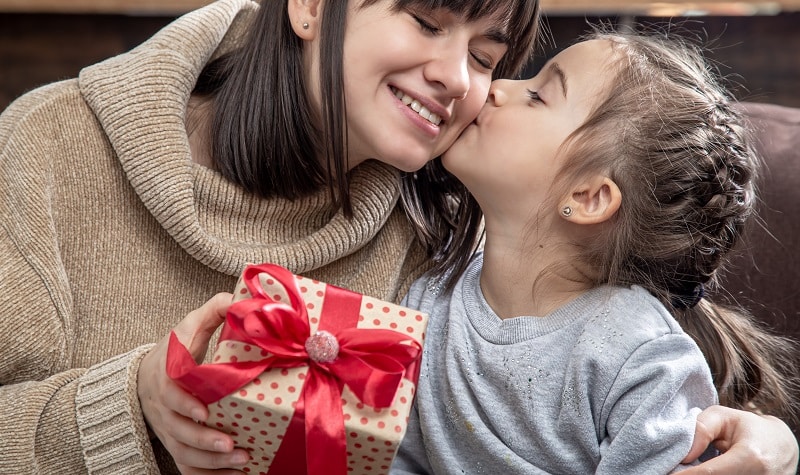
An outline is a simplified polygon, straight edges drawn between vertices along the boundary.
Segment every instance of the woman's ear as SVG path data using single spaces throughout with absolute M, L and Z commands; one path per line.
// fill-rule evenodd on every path
M 288 0 L 288 13 L 292 28 L 297 36 L 306 41 L 312 41 L 317 37 L 318 33 L 319 23 L 321 19 L 321 10 L 323 0 Z
M 597 224 L 605 222 L 614 216 L 621 204 L 621 191 L 613 180 L 606 176 L 597 175 L 583 182 L 574 188 L 566 199 L 562 201 L 559 212 L 562 218 L 577 224 Z

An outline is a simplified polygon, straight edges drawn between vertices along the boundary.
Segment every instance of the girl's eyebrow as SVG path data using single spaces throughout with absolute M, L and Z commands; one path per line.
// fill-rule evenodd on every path
M 559 83 L 561 86 L 564 98 L 568 97 L 567 96 L 567 79 L 566 75 L 563 70 L 558 63 L 552 62 L 548 68 L 549 72 L 556 75 L 559 79 Z

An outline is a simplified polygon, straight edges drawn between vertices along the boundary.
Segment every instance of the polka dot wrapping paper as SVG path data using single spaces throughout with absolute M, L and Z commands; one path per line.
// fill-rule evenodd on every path
M 232 319 L 230 310 L 210 364 L 196 366 L 187 371 L 197 373 L 186 378 L 167 368 L 177 382 L 196 394 L 198 387 L 208 388 L 210 378 L 220 382 L 219 386 L 235 385 L 225 373 L 207 376 L 199 371 L 233 367 L 236 373 L 249 372 L 246 384 L 231 390 L 214 387 L 204 401 L 210 400 L 207 424 L 232 435 L 237 446 L 247 448 L 252 458 L 243 471 L 254 474 L 386 474 L 404 434 L 415 391 L 427 314 L 296 275 L 276 266 L 263 264 L 248 267 L 237 285 L 231 310 L 241 307 L 255 310 L 260 319 Z M 262 342 L 271 342 L 280 330 L 289 336 L 280 348 Z M 237 325 L 255 334 L 245 338 L 235 329 Z M 262 371 L 260 365 L 265 361 L 278 363 Z M 284 328 L 290 318 L 297 327 L 291 331 Z M 275 325 L 261 325 L 264 319 L 271 320 Z M 254 299 L 253 291 L 265 299 Z M 398 355 L 399 366 L 390 355 Z M 296 306 L 300 312 L 288 312 Z

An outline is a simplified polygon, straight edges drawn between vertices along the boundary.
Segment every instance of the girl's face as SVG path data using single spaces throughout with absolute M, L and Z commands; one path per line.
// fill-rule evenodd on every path
M 570 134 L 583 124 L 601 97 L 605 81 L 611 77 L 610 65 L 614 54 L 610 41 L 592 40 L 577 44 L 563 51 L 548 62 L 536 76 L 528 80 L 497 80 L 492 84 L 487 102 L 478 116 L 443 157 L 443 164 L 466 185 L 479 202 L 488 219 L 498 212 L 517 214 L 508 217 L 530 219 L 531 210 L 536 210 L 551 191 L 550 187 L 560 167 L 559 149 Z
M 344 43 L 344 75 L 347 112 L 348 146 L 351 168 L 368 158 L 375 158 L 405 171 L 417 170 L 434 157 L 442 154 L 476 116 L 485 102 L 491 81 L 492 71 L 507 50 L 503 28 L 496 19 L 484 18 L 474 22 L 465 22 L 459 15 L 447 10 L 430 10 L 419 7 L 393 12 L 391 0 L 386 0 L 361 8 L 359 0 L 350 0 Z

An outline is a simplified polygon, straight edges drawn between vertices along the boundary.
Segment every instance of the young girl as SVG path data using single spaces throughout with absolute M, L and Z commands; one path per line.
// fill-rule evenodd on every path
M 163 337 L 175 326 L 200 359 L 220 320 L 216 311 L 231 300 L 219 297 L 202 306 L 214 293 L 230 291 L 247 262 L 274 262 L 298 272 L 387 300 L 398 300 L 424 271 L 467 254 L 437 235 L 447 215 L 410 212 L 431 231 L 419 233 L 407 216 L 400 195 L 435 208 L 437 191 L 424 185 L 402 192 L 400 172 L 418 169 L 445 150 L 482 109 L 493 75 L 510 78 L 527 62 L 537 34 L 537 0 L 420 0 L 280 1 L 220 0 L 176 20 L 132 51 L 85 68 L 77 79 L 44 86 L 16 100 L 0 117 L 0 473 L 92 474 L 194 473 L 242 465 L 248 456 L 225 434 L 195 422 L 207 416 L 206 406 L 177 388 L 165 374 Z M 437 178 L 436 169 L 419 178 Z M 466 231 L 476 236 L 479 222 Z
M 530 474 L 535 473 L 668 473 L 689 459 L 697 413 L 718 401 L 734 407 L 753 406 L 792 415 L 790 389 L 797 373 L 787 356 L 788 342 L 759 330 L 743 313 L 714 304 L 705 297 L 753 210 L 757 162 L 733 103 L 712 78 L 698 50 L 656 37 L 599 33 L 553 57 L 537 76 L 527 81 L 495 80 L 485 107 L 441 161 L 470 190 L 485 216 L 485 246 L 451 289 L 435 277 L 418 280 L 404 303 L 431 313 L 421 375 L 410 425 L 392 473 Z

